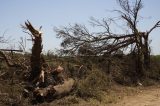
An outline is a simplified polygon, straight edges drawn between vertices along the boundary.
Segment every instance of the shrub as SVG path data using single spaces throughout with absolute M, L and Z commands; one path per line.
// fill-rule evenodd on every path
M 78 81 L 77 82 L 77 87 L 76 92 L 77 96 L 79 96 L 85 99 L 90 98 L 94 98 L 100 100 L 101 100 L 101 91 L 106 90 L 108 85 L 109 85 L 109 83 L 108 78 L 104 72 L 96 70 L 92 70 L 94 71 L 90 71 L 88 74 L 88 76 L 85 76 L 87 77 Z

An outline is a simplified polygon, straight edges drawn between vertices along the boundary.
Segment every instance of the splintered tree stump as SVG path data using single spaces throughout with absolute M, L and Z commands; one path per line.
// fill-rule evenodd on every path
M 29 31 L 32 38 L 33 44 L 32 51 L 31 60 L 30 58 L 31 62 L 31 71 L 29 80 L 30 82 L 34 82 L 35 81 L 36 83 L 36 80 L 40 74 L 42 70 L 42 63 L 41 59 L 42 45 L 42 33 L 38 30 L 35 29 L 29 21 L 27 21 L 26 23 L 25 21 L 25 26 L 22 26 L 22 28 Z
M 33 78 L 35 78 L 41 73 L 42 67 L 41 56 L 42 48 L 42 44 L 41 46 L 42 40 L 41 35 L 37 36 L 39 37 L 35 37 L 34 42 L 32 49 L 31 62 L 31 70 L 32 68 L 31 73 L 30 79 L 31 81 L 35 79 Z

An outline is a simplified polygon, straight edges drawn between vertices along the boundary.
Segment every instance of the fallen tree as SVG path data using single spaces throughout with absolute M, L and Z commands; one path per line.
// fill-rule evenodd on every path
M 129 51 L 129 54 L 134 54 L 135 56 L 133 60 L 135 60 L 136 68 L 136 76 L 135 76 L 137 80 L 141 79 L 145 76 L 144 72 L 150 68 L 150 53 L 149 40 L 149 36 L 152 31 L 158 27 L 160 27 L 160 21 L 157 22 L 152 28 L 147 31 L 140 31 L 138 28 L 139 16 L 139 12 L 142 8 L 143 7 L 142 2 L 141 0 L 136 0 L 132 3 L 131 4 L 129 0 L 117 0 L 117 1 L 121 8 L 121 10 L 114 10 L 120 14 L 120 17 L 118 17 L 118 20 L 120 20 L 127 25 L 126 27 L 127 33 L 121 34 L 114 33 L 111 28 L 112 24 L 116 23 L 117 20 L 114 20 L 114 18 L 105 19 L 105 18 L 101 21 L 97 20 L 93 18 L 90 23 L 95 27 L 99 27 L 105 31 L 99 32 L 93 32 L 91 33 L 84 25 L 76 24 L 75 25 L 61 28 L 57 28 L 55 29 L 58 38 L 62 38 L 63 40 L 61 44 L 61 45 L 64 48 L 61 50 L 62 54 L 73 55 L 89 55 L 94 56 L 92 55 L 98 56 L 102 56 L 107 57 L 117 53 L 119 51 L 125 52 L 125 50 Z

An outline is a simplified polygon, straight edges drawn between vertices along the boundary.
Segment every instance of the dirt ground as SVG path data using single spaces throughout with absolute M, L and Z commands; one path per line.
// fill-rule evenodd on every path
M 121 100 L 118 102 L 114 104 L 108 106 L 160 106 L 160 87 L 149 87 L 151 88 L 142 89 L 140 92 L 133 96 L 134 95 L 130 96 L 126 96 Z
M 90 99 L 86 101 L 82 99 L 78 98 L 76 98 L 73 96 L 67 96 L 63 98 L 47 104 L 45 105 L 38 105 L 41 106 L 160 106 L 160 86 L 153 86 L 151 87 L 120 87 L 113 90 L 117 90 L 113 92 L 111 92 L 112 96 L 111 95 L 103 94 L 105 95 L 104 100 L 100 101 L 102 102 L 95 100 L 97 99 Z

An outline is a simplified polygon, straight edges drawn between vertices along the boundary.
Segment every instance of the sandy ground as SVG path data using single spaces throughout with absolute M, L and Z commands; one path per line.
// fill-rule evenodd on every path
M 137 94 L 133 96 L 125 96 L 123 99 L 116 103 L 111 105 L 112 106 L 160 106 L 160 87 L 155 87 L 153 88 L 148 88 L 144 90 L 142 90 Z
M 160 106 L 160 86 L 143 87 L 142 85 L 142 87 L 132 88 L 133 87 L 126 88 L 120 87 L 118 88 L 117 86 L 115 90 L 117 91 L 115 92 L 110 93 L 113 94 L 111 97 L 106 94 L 106 96 L 102 102 L 100 102 L 95 99 L 90 99 L 86 101 L 82 99 L 78 98 L 74 99 L 76 98 L 73 96 L 71 96 L 65 97 L 59 100 L 55 101 L 50 104 L 44 106 L 159 106 Z M 108 100 L 109 98 L 110 97 L 110 100 Z M 43 106 L 45 105 L 41 105 Z M 117 99 L 114 99 L 115 98 Z M 105 101 L 106 100 L 108 101 Z

